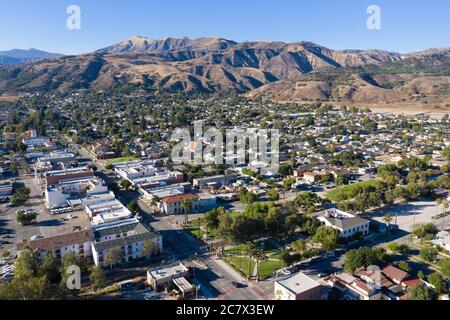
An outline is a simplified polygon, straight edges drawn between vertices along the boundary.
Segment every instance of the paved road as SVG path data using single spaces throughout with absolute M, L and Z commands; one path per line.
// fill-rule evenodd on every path
M 150 216 L 144 213 L 143 220 L 149 222 L 151 226 L 160 232 L 163 236 L 165 247 L 165 254 L 169 261 L 186 261 L 190 263 L 194 260 L 200 261 L 200 263 L 207 267 L 197 269 L 195 276 L 202 288 L 202 292 L 207 298 L 212 299 L 255 300 L 270 299 L 273 292 L 273 282 L 259 283 L 255 283 L 249 282 L 233 269 L 224 262 L 213 255 L 207 254 L 201 250 L 205 243 L 194 238 L 188 233 L 182 229 L 180 224 L 175 223 L 177 217 L 180 222 L 184 217 Z M 235 288 L 232 282 L 237 282 L 243 284 L 243 288 Z

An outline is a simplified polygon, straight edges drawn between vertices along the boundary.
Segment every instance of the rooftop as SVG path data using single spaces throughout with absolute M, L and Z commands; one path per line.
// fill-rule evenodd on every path
M 294 294 L 299 294 L 317 287 L 321 287 L 319 283 L 303 273 L 298 273 L 296 274 L 277 281 L 276 282 L 290 291 L 296 293 Z
M 147 272 L 153 279 L 158 280 L 163 279 L 169 277 L 175 277 L 180 276 L 189 270 L 184 264 L 180 263 L 181 264 L 174 264 L 172 265 L 159 268 L 151 269 Z
M 28 248 L 34 250 L 52 251 L 57 249 L 63 247 L 80 244 L 90 241 L 94 238 L 94 233 L 90 230 L 83 230 L 76 232 L 50 237 L 29 241 L 25 241 L 17 244 L 17 248 L 19 251 Z

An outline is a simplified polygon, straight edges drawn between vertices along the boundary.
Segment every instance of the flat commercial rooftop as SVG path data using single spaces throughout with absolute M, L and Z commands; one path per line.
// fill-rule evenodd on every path
M 180 275 L 180 276 L 184 274 L 184 273 L 188 271 L 188 268 L 184 265 L 180 263 L 181 264 L 176 264 L 169 266 L 149 270 L 148 272 L 151 276 L 152 278 L 156 280 L 160 280 L 168 277 L 172 277 Z
M 299 294 L 320 286 L 320 284 L 316 281 L 309 277 L 303 273 L 298 273 L 294 275 L 277 281 L 276 282 L 290 291 Z

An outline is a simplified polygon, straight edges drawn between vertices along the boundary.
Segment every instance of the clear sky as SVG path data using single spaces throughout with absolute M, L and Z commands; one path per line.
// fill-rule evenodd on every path
M 218 36 L 238 41 L 250 40 L 311 41 L 333 49 L 363 49 L 374 48 L 400 52 L 408 52 L 434 47 L 450 47 L 450 1 L 446 0 L 223 0 L 38 0 L 0 0 L 0 50 L 36 48 L 49 51 L 70 54 L 88 52 L 105 47 L 135 35 L 140 35 L 155 38 L 188 36 L 193 37 Z M 382 30 L 370 30 L 366 27 L 367 7 L 374 4 L 381 8 Z M 81 8 L 81 30 L 70 30 L 66 28 L 67 7 L 74 4 Z

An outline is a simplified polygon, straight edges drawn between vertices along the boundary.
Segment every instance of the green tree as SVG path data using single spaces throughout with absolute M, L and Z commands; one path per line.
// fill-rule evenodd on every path
M 111 269 L 115 267 L 120 264 L 123 260 L 124 259 L 124 255 L 121 249 L 119 248 L 114 248 L 110 250 L 109 250 L 106 256 L 105 257 L 105 262 L 104 260 L 105 265 L 110 267 Z
M 142 253 L 143 251 L 144 256 L 149 257 L 158 255 L 160 253 L 160 249 L 158 244 L 153 241 L 147 240 L 145 240 L 143 246 Z
M 141 209 L 139 205 L 136 201 L 133 200 L 133 201 L 129 203 L 127 207 L 131 212 L 136 213 L 140 212 Z
M 59 268 L 59 264 L 56 257 L 53 253 L 51 253 L 46 256 L 41 263 L 38 272 L 38 276 L 41 277 L 46 277 L 47 280 L 51 283 L 56 283 L 60 282 L 61 278 L 61 274 Z
M 347 272 L 353 273 L 362 267 L 367 268 L 368 266 L 375 265 L 381 261 L 386 259 L 384 250 L 379 248 L 374 248 L 362 247 L 354 250 L 350 250 L 345 256 L 344 261 L 344 267 Z
M 43 300 L 48 298 L 47 282 L 46 277 L 31 277 L 33 278 L 22 279 L 22 280 L 15 278 L 11 283 L 7 283 L 0 286 L 0 300 Z
M 283 250 L 281 253 L 280 257 L 282 262 L 283 262 L 283 266 L 286 267 L 290 266 L 294 261 L 293 256 L 287 251 Z
M 386 223 L 387 233 L 390 233 L 390 226 L 392 222 L 393 218 L 391 214 L 386 214 L 385 216 L 384 214 L 383 221 Z
M 340 175 L 338 175 L 335 180 L 335 182 L 336 186 L 340 187 L 346 185 L 348 185 L 349 181 L 349 180 L 346 176 Z
M 443 259 L 439 261 L 439 266 L 441 270 L 441 271 L 446 277 L 450 277 L 450 259 Z
M 433 273 L 428 276 L 428 281 L 434 288 L 438 293 L 443 293 L 447 291 L 446 283 L 440 274 L 436 273 Z
M 192 209 L 192 200 L 188 199 L 182 202 L 181 207 L 183 209 L 185 216 L 185 225 L 186 227 L 189 223 L 189 214 Z
M 222 207 L 216 209 L 214 209 L 206 213 L 204 217 L 205 224 L 208 231 L 215 230 L 219 227 L 219 223 L 220 223 L 219 219 L 220 215 L 226 210 Z
M 409 289 L 407 293 L 408 299 L 409 300 L 417 300 L 421 301 L 430 300 L 435 300 L 435 294 L 432 289 L 429 288 L 423 285 L 419 286 Z
M 417 277 L 422 280 L 426 279 L 425 278 L 425 275 L 423 271 L 421 270 L 419 270 L 417 274 Z
M 423 241 L 426 240 L 428 241 L 433 239 L 436 234 L 437 234 L 437 230 L 433 223 L 429 223 L 431 224 L 427 224 L 421 225 L 416 227 L 413 231 L 414 236 L 415 236 Z
M 432 262 L 436 260 L 438 253 L 437 249 L 433 248 L 425 248 L 420 250 L 420 257 L 426 261 L 431 263 Z
M 279 200 L 280 198 L 280 196 L 278 192 L 274 187 L 273 189 L 271 189 L 267 192 L 267 196 L 271 201 L 275 202 Z
M 323 249 L 328 250 L 329 250 L 333 249 L 337 247 L 339 242 L 339 234 L 337 230 L 331 227 L 326 226 L 322 226 L 317 229 L 315 234 L 314 235 L 311 239 L 314 243 L 319 243 L 321 244 Z
M 18 223 L 24 226 L 33 223 L 37 218 L 37 214 L 35 213 L 18 213 L 16 217 Z
M 35 254 L 29 250 L 23 250 L 15 261 L 14 266 L 14 275 L 16 280 L 20 281 L 32 278 L 36 276 L 38 271 L 38 262 L 37 258 Z
M 120 190 L 120 186 L 115 182 L 113 182 L 108 185 L 108 190 L 112 191 L 113 193 L 117 195 Z
M 307 250 L 306 240 L 300 239 L 292 243 L 292 249 L 296 251 L 297 253 L 302 254 Z
M 407 262 L 403 261 L 401 261 L 398 263 L 398 267 L 402 270 L 406 272 L 409 272 L 410 270 L 410 268 Z
M 81 265 L 79 257 L 75 254 L 75 253 L 71 252 L 64 256 L 62 263 L 60 267 L 61 279 L 59 288 L 62 295 L 68 297 L 72 297 L 77 295 L 79 290 L 75 289 L 68 289 L 67 284 L 70 276 L 69 269 L 70 268 L 74 266 L 78 266 L 81 270 Z
M 92 269 L 90 276 L 90 279 L 92 287 L 94 290 L 98 290 L 103 288 L 106 284 L 106 275 L 103 270 L 100 266 L 94 266 Z
M 122 180 L 120 184 L 122 188 L 126 189 L 124 190 L 128 190 L 132 187 L 132 183 L 128 180 Z

